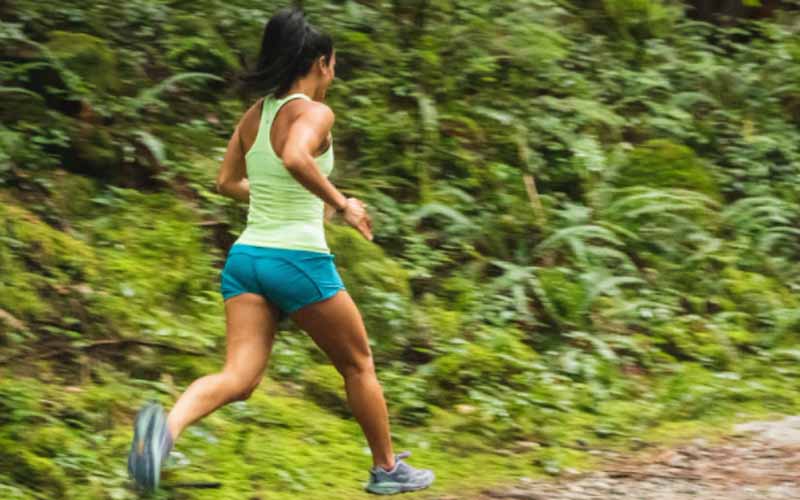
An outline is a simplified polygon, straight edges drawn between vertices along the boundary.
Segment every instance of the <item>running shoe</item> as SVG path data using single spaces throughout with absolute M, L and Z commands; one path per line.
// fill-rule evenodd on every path
M 128 468 L 129 474 L 134 480 L 138 487 L 148 491 L 153 491 L 158 488 L 161 466 L 168 456 L 172 446 L 172 440 L 166 424 L 166 416 L 161 405 L 152 402 L 145 405 L 138 413 L 134 423 L 134 435 L 128 458 Z
M 376 466 L 371 469 L 369 481 L 365 488 L 368 492 L 381 495 L 388 495 L 419 490 L 429 487 L 434 482 L 434 474 L 431 470 L 423 469 L 416 469 L 402 460 L 412 455 L 410 452 L 403 452 L 395 457 L 395 466 L 390 472 L 384 469 Z

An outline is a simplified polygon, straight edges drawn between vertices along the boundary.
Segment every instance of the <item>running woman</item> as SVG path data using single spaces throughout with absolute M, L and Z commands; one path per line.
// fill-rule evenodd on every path
M 242 79 L 264 96 L 244 113 L 229 142 L 217 180 L 218 192 L 249 204 L 247 226 L 228 253 L 221 279 L 226 318 L 227 353 L 223 371 L 197 379 L 184 391 L 167 416 L 159 404 L 149 403 L 137 414 L 127 468 L 138 486 L 151 491 L 158 488 L 161 466 L 184 429 L 227 403 L 247 399 L 260 382 L 268 362 L 278 324 L 289 316 L 328 356 L 344 380 L 349 406 L 361 427 L 372 452 L 373 463 L 365 490 L 381 495 L 424 489 L 434 481 L 433 471 L 414 468 L 404 460 L 410 453 L 393 454 L 387 408 L 376 374 L 363 319 L 342 281 L 324 235 L 325 204 L 368 239 L 372 240 L 372 223 L 362 200 L 344 196 L 328 179 L 334 164 L 331 130 L 335 113 L 323 102 L 335 74 L 336 57 L 331 37 L 307 22 L 301 9 L 289 8 L 279 11 L 266 24 L 256 68 Z

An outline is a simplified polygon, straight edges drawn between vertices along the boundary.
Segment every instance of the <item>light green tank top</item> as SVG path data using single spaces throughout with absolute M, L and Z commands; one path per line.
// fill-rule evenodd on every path
M 291 175 L 273 149 L 270 140 L 270 132 L 274 117 L 283 104 L 294 98 L 312 99 L 303 93 L 294 93 L 279 99 L 269 96 L 264 98 L 260 123 L 255 141 L 245 157 L 250 190 L 249 197 L 249 207 L 246 227 L 235 243 L 330 253 L 324 233 L 324 202 L 305 187 Z M 334 162 L 332 142 L 327 151 L 315 158 L 316 165 L 326 177 L 332 172 Z

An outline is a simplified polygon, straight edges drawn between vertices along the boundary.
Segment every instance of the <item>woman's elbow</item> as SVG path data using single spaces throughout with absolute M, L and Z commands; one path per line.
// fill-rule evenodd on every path
M 298 151 L 292 151 L 286 150 L 283 155 L 282 162 L 285 168 L 290 171 L 297 171 L 303 164 L 306 160 L 305 156 L 302 152 Z
M 228 180 L 217 179 L 215 184 L 216 192 L 222 195 L 226 195 L 227 196 L 230 191 L 230 187 L 232 182 Z

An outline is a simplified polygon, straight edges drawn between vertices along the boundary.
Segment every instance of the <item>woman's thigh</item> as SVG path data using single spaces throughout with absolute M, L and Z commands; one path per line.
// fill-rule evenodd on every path
M 326 299 L 306 305 L 290 314 L 290 318 L 302 329 L 309 334 L 314 341 L 328 356 L 338 370 L 344 374 L 349 370 L 363 370 L 372 368 L 372 361 L 371 352 L 366 331 L 361 314 L 349 293 L 345 289 L 341 289 L 332 296 Z
M 250 380 L 259 379 L 265 368 L 273 345 L 278 323 L 279 311 L 277 307 L 260 294 L 252 293 L 242 293 L 225 300 L 226 326 L 226 353 L 225 370 L 233 372 Z

